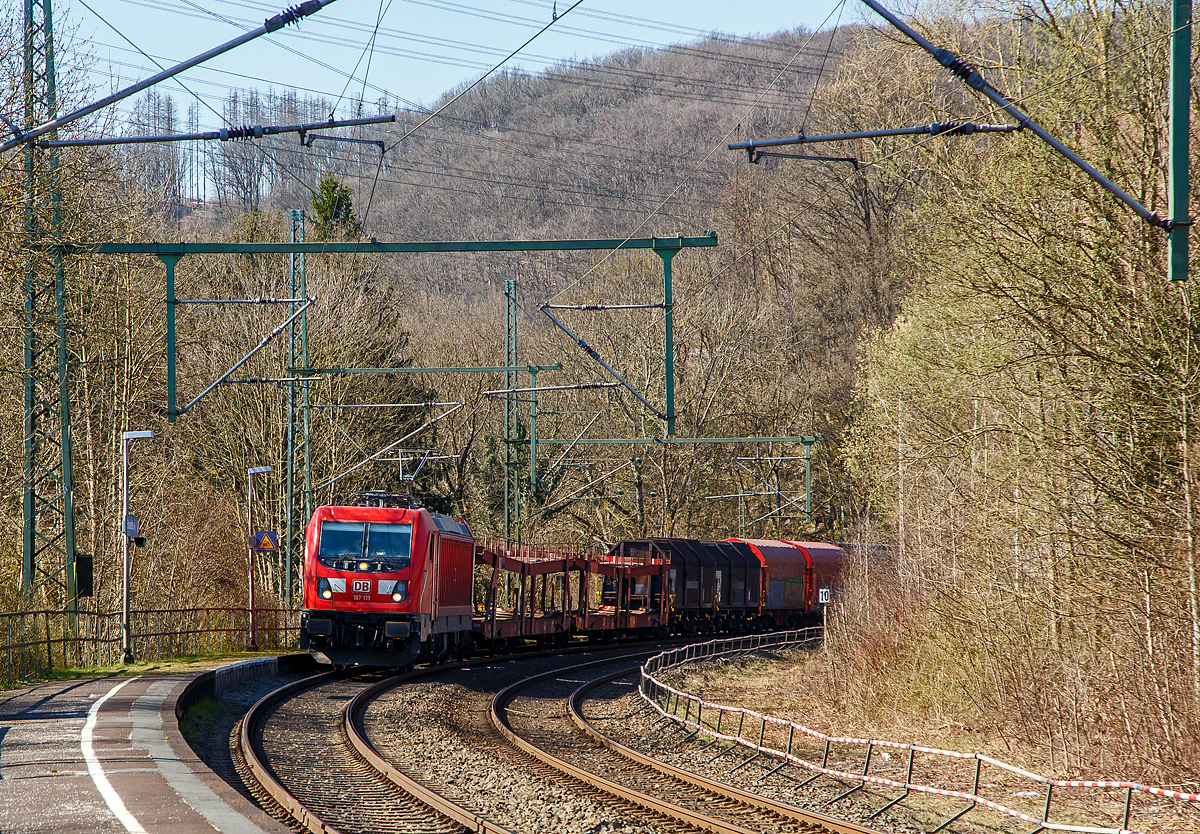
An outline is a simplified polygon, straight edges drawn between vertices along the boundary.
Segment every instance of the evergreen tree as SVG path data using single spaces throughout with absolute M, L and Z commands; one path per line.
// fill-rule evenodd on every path
M 346 185 L 334 173 L 326 173 L 320 180 L 317 191 L 312 200 L 312 206 L 316 235 L 319 240 L 325 240 L 339 233 L 346 236 L 352 236 L 358 232 L 358 223 L 355 216 L 352 200 L 352 189 Z

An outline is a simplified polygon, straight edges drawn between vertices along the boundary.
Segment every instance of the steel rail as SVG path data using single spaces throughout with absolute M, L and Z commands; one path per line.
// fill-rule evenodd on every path
M 343 713 L 343 729 L 350 744 L 358 754 L 381 776 L 403 791 L 469 830 L 478 834 L 514 834 L 511 831 L 461 806 L 439 793 L 423 785 L 402 772 L 382 757 L 359 731 L 357 717 L 364 713 L 369 703 L 404 680 L 436 670 L 459 667 L 478 662 L 473 660 L 407 673 L 383 680 L 363 690 L 349 702 Z
M 590 690 L 620 678 L 641 671 L 637 666 L 587 682 L 575 690 L 568 700 L 568 713 L 575 724 L 599 743 L 626 758 L 688 783 L 698 788 L 727 796 L 741 802 L 770 811 L 803 823 L 820 825 L 838 834 L 880 834 L 876 830 L 752 793 L 677 767 L 644 754 L 624 745 L 595 728 L 582 714 L 582 701 Z
M 609 665 L 622 660 L 643 656 L 637 654 L 586 663 L 532 676 L 503 689 L 493 698 L 489 712 L 491 723 L 510 743 L 531 756 L 570 776 L 618 798 L 633 802 L 648 809 L 691 825 L 721 834 L 758 834 L 748 829 L 708 816 L 605 779 L 592 772 L 569 763 L 518 736 L 508 723 L 505 708 L 515 697 L 519 690 L 535 683 L 595 666 Z
M 325 823 L 285 788 L 276 778 L 263 759 L 263 752 L 253 739 L 253 731 L 268 710 L 307 689 L 322 685 L 337 678 L 342 673 L 331 671 L 295 681 L 269 693 L 253 705 L 244 717 L 239 735 L 239 748 L 256 782 L 295 822 L 313 834 L 343 834 L 340 830 Z M 347 735 L 355 749 L 378 774 L 432 809 L 480 834 L 512 834 L 508 830 L 494 824 L 455 804 L 386 764 L 389 770 L 380 769 L 374 762 L 383 759 L 355 729 L 346 729 Z M 421 668 L 388 678 L 370 687 L 374 692 L 373 697 L 406 681 L 426 675 L 480 663 L 481 658 L 477 657 L 466 660 Z M 512 661 L 540 657 L 596 651 L 595 644 L 519 654 L 507 660 Z M 611 659 L 600 663 L 652 654 L 656 649 Z M 681 642 L 677 640 L 649 641 L 659 648 Z M 344 728 L 350 708 L 355 706 L 361 694 L 350 701 L 343 715 Z M 473 820 L 479 820 L 485 827 L 475 828 Z M 392 771 L 400 778 L 392 778 Z
M 298 693 L 335 679 L 340 673 L 333 671 L 296 681 L 269 693 L 253 705 L 243 718 L 239 739 L 239 745 L 243 756 L 256 781 L 288 815 L 306 830 L 315 834 L 341 834 L 340 830 L 327 825 L 293 795 L 279 782 L 263 760 L 264 752 L 253 740 L 253 730 L 261 721 L 269 709 Z
M 352 699 L 342 713 L 342 725 L 350 744 L 375 772 L 431 809 L 476 834 L 514 834 L 509 830 L 497 825 L 457 805 L 406 776 L 382 759 L 357 731 L 353 717 L 370 699 L 408 679 L 434 671 L 477 662 L 473 660 L 396 675 L 373 685 Z M 254 704 L 243 719 L 240 736 L 240 748 L 249 768 L 261 787 L 297 823 L 313 834 L 341 834 L 340 830 L 324 822 L 280 783 L 265 762 L 259 745 L 253 741 L 254 731 L 271 708 L 304 691 L 322 685 L 339 677 L 341 672 L 331 671 L 297 681 L 276 689 Z

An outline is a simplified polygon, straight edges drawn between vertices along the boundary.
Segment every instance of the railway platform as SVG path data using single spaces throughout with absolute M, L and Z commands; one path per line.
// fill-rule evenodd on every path
M 192 751 L 179 730 L 175 707 L 190 683 L 203 678 L 206 687 L 233 685 L 249 674 L 273 674 L 274 657 L 234 664 L 215 671 L 129 677 L 108 677 L 36 684 L 0 693 L 0 831 L 4 834 L 70 834 L 86 832 L 105 834 L 202 834 L 281 834 L 288 830 L 215 775 Z

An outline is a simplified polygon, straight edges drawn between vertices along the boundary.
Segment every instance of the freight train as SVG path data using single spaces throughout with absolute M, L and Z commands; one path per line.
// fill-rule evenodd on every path
M 648 538 L 619 541 L 608 553 L 588 555 L 558 550 L 507 547 L 478 542 L 464 521 L 423 508 L 376 500 L 377 506 L 319 506 L 307 525 L 300 642 L 319 662 L 341 666 L 407 667 L 418 661 L 439 662 L 477 650 L 495 650 L 531 641 L 563 645 L 577 635 L 604 642 L 617 637 L 753 632 L 818 623 L 822 606 L 835 595 L 846 553 L 828 543 L 743 539 L 709 541 L 681 538 Z

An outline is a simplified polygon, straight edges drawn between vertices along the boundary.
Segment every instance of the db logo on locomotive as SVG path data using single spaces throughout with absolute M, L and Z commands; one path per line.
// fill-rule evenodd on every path
M 369 580 L 354 580 L 353 583 L 352 589 L 354 593 L 370 593 L 371 583 Z

